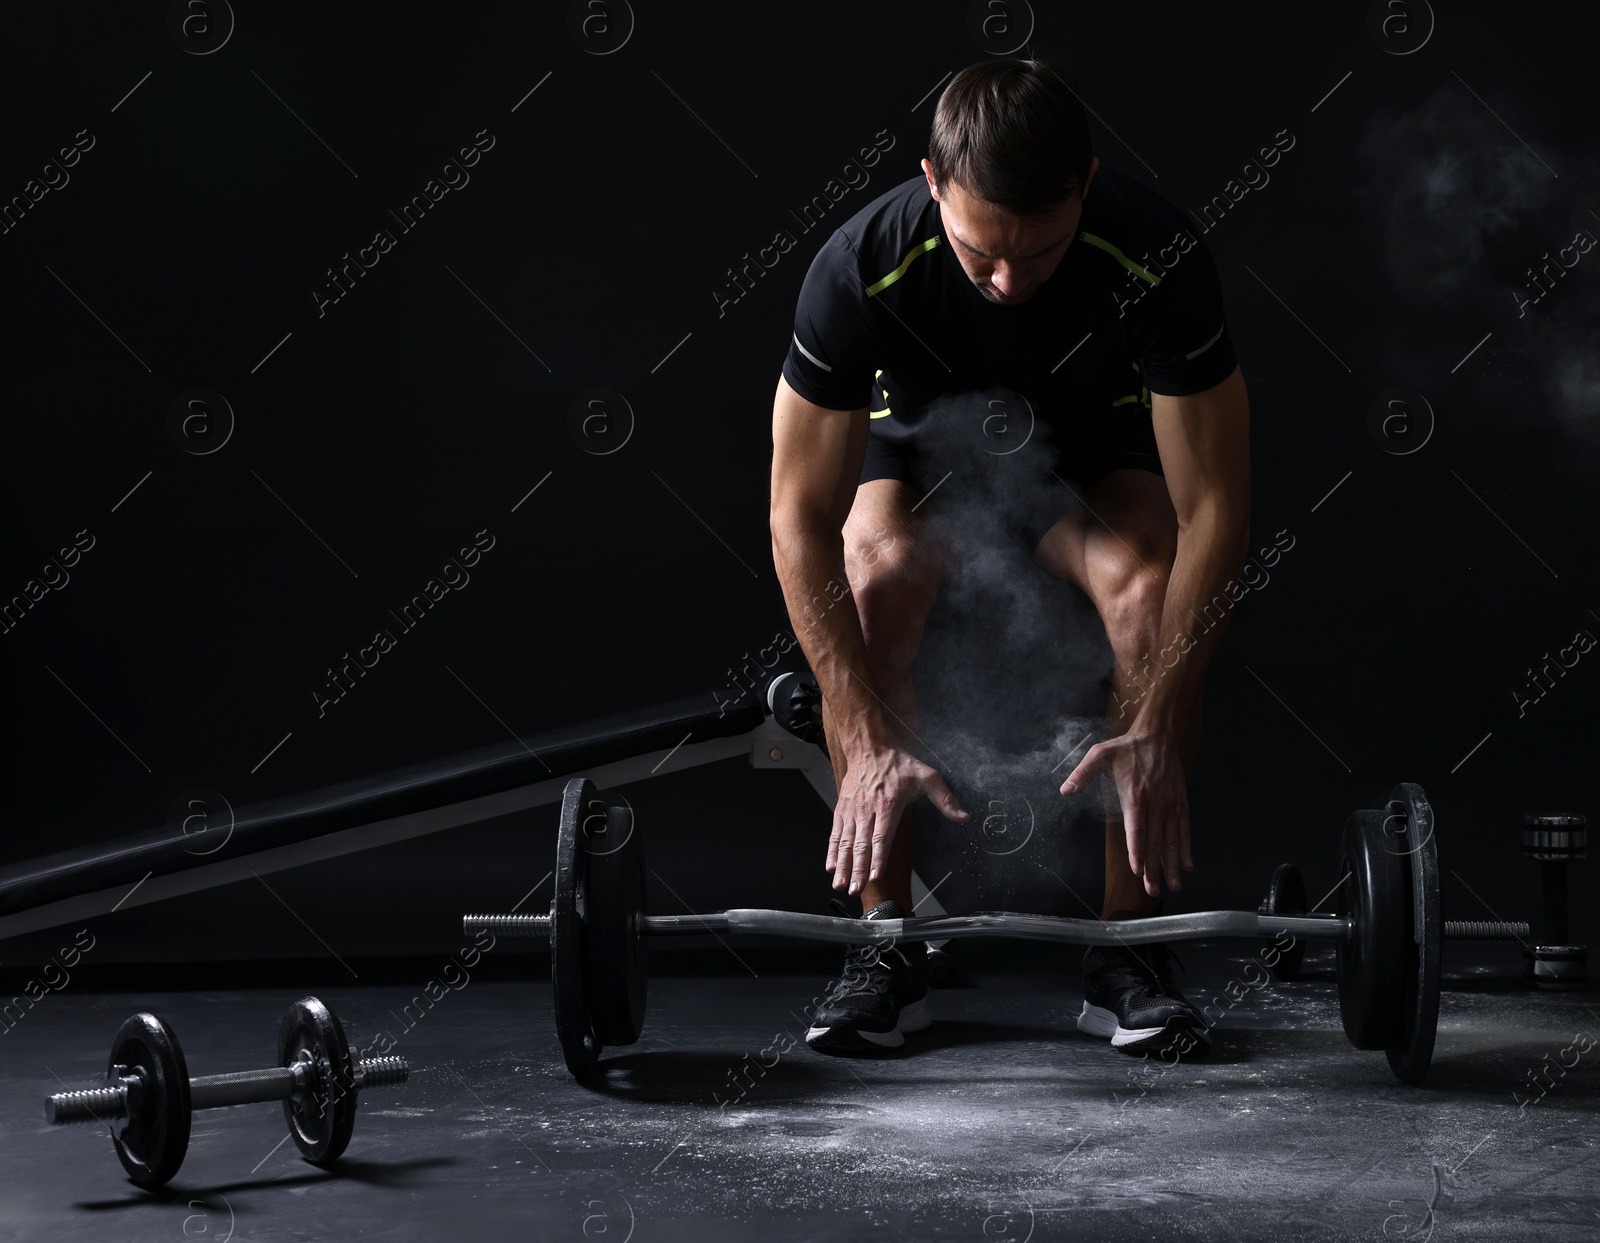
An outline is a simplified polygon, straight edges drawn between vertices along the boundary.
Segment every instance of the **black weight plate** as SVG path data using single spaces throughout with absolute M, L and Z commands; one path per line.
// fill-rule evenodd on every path
M 172 1178 L 183 1162 L 190 1136 L 191 1106 L 187 1066 L 175 1033 L 163 1020 L 148 1012 L 130 1016 L 116 1033 L 108 1063 L 108 1076 L 136 1075 L 142 1080 L 138 1105 L 119 1133 L 113 1124 L 112 1133 L 117 1153 L 132 1182 L 145 1187 L 158 1187 Z
M 599 802 L 594 786 L 585 778 L 572 778 L 564 789 L 558 836 L 550 937 L 554 1005 L 558 1038 L 569 1070 L 580 1081 L 592 1076 L 601 1048 L 588 1008 L 583 934 L 589 854 L 578 846 L 582 820 L 592 804 Z
M 580 822 L 577 848 L 588 855 L 586 865 L 587 883 L 584 908 L 585 982 L 588 1009 L 597 1039 L 604 1046 L 628 1045 L 637 1041 L 643 1025 L 648 981 L 648 966 L 641 922 L 645 909 L 644 864 L 639 836 L 631 808 L 620 800 L 591 804 Z
M 316 997 L 307 997 L 291 1005 L 281 1022 L 278 1039 L 279 1065 L 291 1066 L 298 1061 L 309 1061 L 313 1068 L 307 1090 L 297 1099 L 284 1100 L 283 1106 L 291 1137 L 307 1161 L 323 1167 L 332 1163 L 345 1151 L 353 1132 L 357 1103 L 353 1061 L 348 1041 L 338 1018 Z
M 1303 879 L 1297 867 L 1291 863 L 1283 863 L 1276 868 L 1272 877 L 1267 898 L 1262 907 L 1262 912 L 1269 915 L 1290 916 L 1306 914 L 1307 896 Z M 1297 937 L 1288 943 L 1288 949 L 1283 948 L 1283 938 L 1276 937 L 1267 943 L 1265 955 L 1274 976 L 1281 981 L 1291 981 L 1299 978 L 1306 943 Z
M 1340 1011 L 1348 1039 L 1359 1049 L 1385 1049 L 1395 1042 L 1401 1030 L 1407 983 L 1407 948 L 1411 943 L 1412 869 L 1407 857 L 1389 850 L 1384 828 L 1389 813 L 1379 810 L 1357 810 L 1348 817 L 1342 837 L 1337 912 L 1352 921 L 1351 935 L 1338 943 Z
M 1406 982 L 1401 1029 L 1385 1051 L 1395 1077 L 1408 1084 L 1420 1083 L 1428 1070 L 1436 1036 L 1439 1004 L 1442 925 L 1440 914 L 1439 883 L 1434 813 L 1421 786 L 1411 783 L 1397 784 L 1389 802 L 1387 839 L 1391 849 L 1401 850 L 1409 862 L 1412 893 L 1410 937 L 1403 953 Z M 1404 817 L 1404 829 L 1397 833 L 1394 817 Z

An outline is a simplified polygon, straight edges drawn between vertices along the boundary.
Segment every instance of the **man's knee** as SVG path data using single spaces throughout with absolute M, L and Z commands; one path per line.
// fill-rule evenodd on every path
M 1120 631 L 1145 627 L 1159 620 L 1164 606 L 1172 568 L 1174 551 L 1157 546 L 1147 546 L 1142 548 L 1121 550 L 1123 555 L 1114 558 L 1103 574 L 1099 602 L 1103 620 L 1114 637 Z
M 910 628 L 918 631 L 937 593 L 937 581 L 917 567 L 906 565 L 880 565 L 852 585 L 863 630 L 870 643 L 874 634 Z
M 876 658 L 912 658 L 903 649 L 914 646 L 938 592 L 938 576 L 936 570 L 915 553 L 903 536 L 892 544 L 868 541 L 851 549 L 850 561 L 851 586 L 868 652 Z

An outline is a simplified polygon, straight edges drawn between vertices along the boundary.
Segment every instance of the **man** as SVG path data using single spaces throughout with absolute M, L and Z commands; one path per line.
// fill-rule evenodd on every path
M 1103 619 L 1116 661 L 1106 739 L 1088 750 L 1060 787 L 1065 796 L 1108 774 L 1121 804 L 1108 812 L 1102 920 L 1149 916 L 1192 866 L 1186 788 L 1197 751 L 1201 678 L 1224 627 L 1195 621 L 1245 560 L 1249 509 L 1248 408 L 1212 261 L 1178 209 L 1095 159 L 1081 102 L 1051 67 L 1034 60 L 994 60 L 961 71 L 940 96 L 922 174 L 880 196 L 835 232 L 816 257 L 805 281 L 775 403 L 771 517 L 774 557 L 796 633 L 824 694 L 824 722 L 839 792 L 825 864 L 837 887 L 861 898 L 864 918 L 897 918 L 911 911 L 911 804 L 922 795 L 953 822 L 971 822 L 939 773 L 916 755 L 912 661 L 946 567 L 923 519 L 962 486 L 958 470 L 945 482 L 928 455 L 950 394 L 1007 391 L 1045 425 L 1059 455 L 1051 509 L 1011 521 L 1043 569 L 1082 588 Z M 1173 984 L 1165 946 L 1089 948 L 1079 1028 L 1132 1053 L 1204 1047 L 1206 1025 Z M 882 951 L 855 949 L 807 1034 L 812 1047 L 836 1053 L 892 1048 L 928 1023 L 925 947 L 915 944 Z

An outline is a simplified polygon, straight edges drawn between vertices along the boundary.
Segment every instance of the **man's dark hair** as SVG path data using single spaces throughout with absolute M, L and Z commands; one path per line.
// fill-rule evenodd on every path
M 961 71 L 939 97 L 933 123 L 928 156 L 937 185 L 954 183 L 981 200 L 1022 216 L 1037 216 L 1057 206 L 1085 185 L 1093 153 L 1086 116 L 1077 95 L 1048 63 L 1033 59 L 1004 59 L 977 63 Z

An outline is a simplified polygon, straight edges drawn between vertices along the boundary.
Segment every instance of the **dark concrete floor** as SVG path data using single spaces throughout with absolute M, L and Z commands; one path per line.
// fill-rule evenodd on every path
M 769 973 L 760 954 L 746 955 L 760 974 L 658 976 L 641 1043 L 609 1054 L 603 1084 L 587 1090 L 569 1080 L 553 1042 L 549 983 L 480 979 L 445 997 L 408 1030 L 397 1014 L 416 989 L 405 984 L 333 983 L 317 989 L 362 1044 L 386 1029 L 413 1066 L 409 1084 L 366 1100 L 346 1160 L 327 1173 L 300 1162 L 275 1104 L 198 1115 L 186 1164 L 165 1194 L 150 1195 L 128 1184 L 103 1131 L 46 1127 L 40 1100 L 60 1082 L 82 1087 L 100 1074 L 112 1031 L 133 1009 L 151 1008 L 175 1025 L 195 1075 L 268 1063 L 280 1011 L 308 988 L 93 994 L 70 989 L 48 997 L 0 1040 L 0 1237 L 22 1239 L 533 1238 L 628 1240 L 955 1239 L 1576 1239 L 1600 1239 L 1600 1005 L 1593 993 L 1531 994 L 1515 984 L 1516 956 L 1488 948 L 1472 959 L 1451 947 L 1434 1070 L 1422 1089 L 1395 1084 L 1382 1055 L 1352 1050 L 1341 1032 L 1328 959 L 1309 958 L 1310 981 L 1257 988 L 1250 946 L 1184 946 L 1190 996 L 1220 995 L 1231 979 L 1244 998 L 1223 1013 L 1210 1056 L 1174 1066 L 1133 1060 L 1074 1030 L 1080 989 L 1067 952 L 967 956 L 965 985 L 936 992 L 937 1023 L 891 1060 L 829 1060 L 798 1045 L 801 1012 L 825 976 Z M 1564 1061 L 1572 1068 L 1545 1072 L 1541 1097 L 1529 1073 Z

